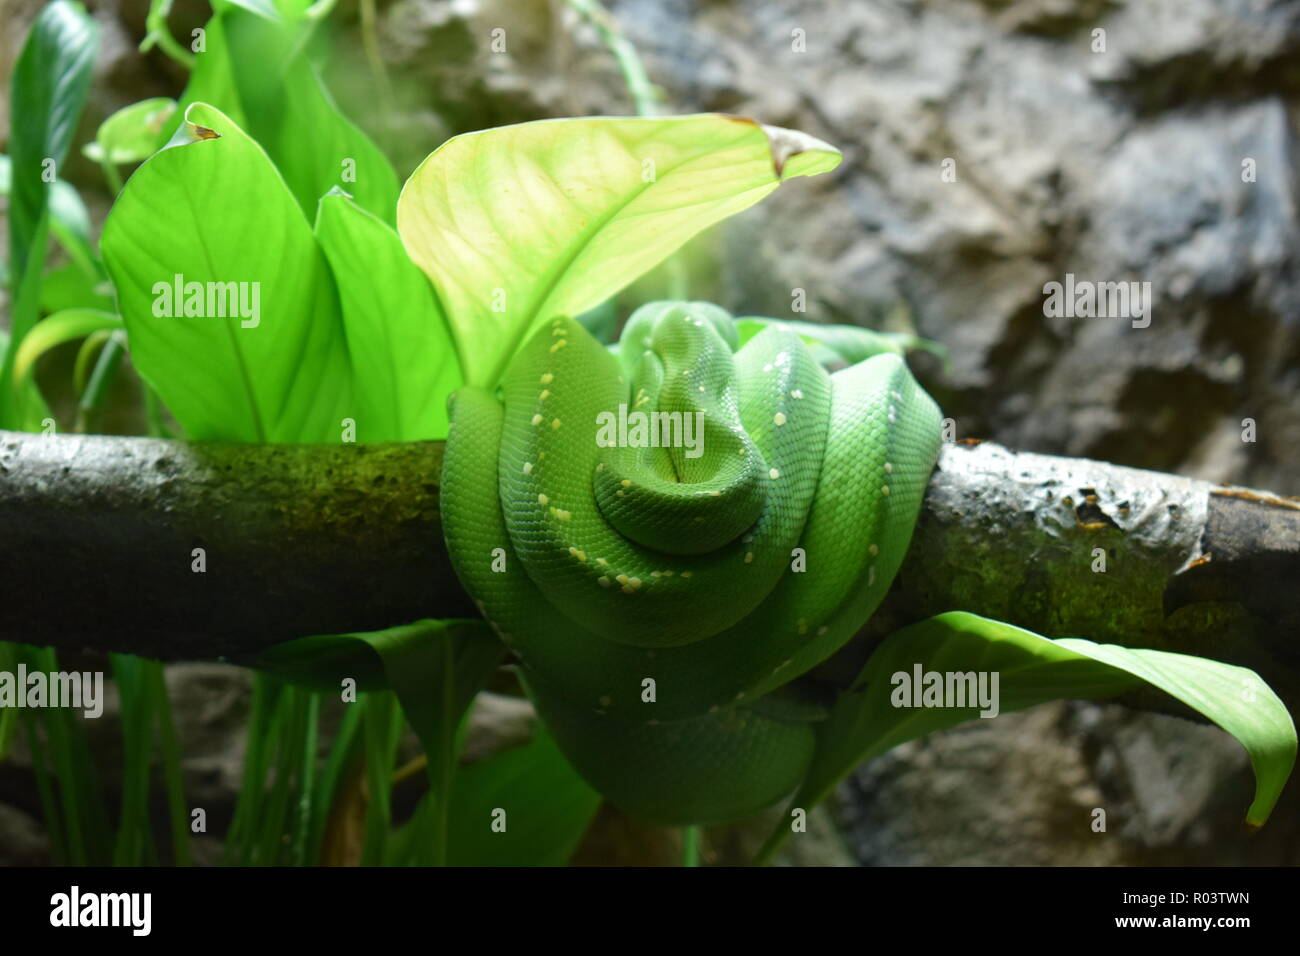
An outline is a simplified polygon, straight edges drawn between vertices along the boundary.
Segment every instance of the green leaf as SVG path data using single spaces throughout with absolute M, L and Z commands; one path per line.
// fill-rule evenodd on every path
M 284 680 L 323 691 L 338 692 L 343 678 L 353 678 L 361 691 L 394 690 L 413 729 L 430 752 L 444 714 L 450 714 L 452 729 L 504 655 L 504 649 L 483 621 L 470 619 L 436 620 L 428 619 L 378 631 L 308 637 L 276 644 L 241 662 L 247 666 L 271 673 Z M 453 688 L 446 700 L 439 699 L 444 686 Z
M 284 442 L 338 441 L 341 419 L 355 415 L 351 374 L 339 306 L 329 269 L 297 204 L 262 149 L 228 117 L 207 104 L 194 104 L 186 112 L 188 142 L 158 151 L 137 170 L 118 199 L 104 227 L 101 245 L 129 334 L 133 362 L 192 438 Z M 184 302 L 174 294 L 179 274 Z M 231 292 L 239 293 L 238 307 L 231 308 Z M 235 205 L 254 214 L 231 214 Z
M 712 114 L 665 118 L 594 118 L 539 121 L 456 136 L 433 152 L 407 181 L 397 205 L 398 230 L 413 260 L 431 277 L 453 326 L 467 380 L 478 385 L 494 385 L 515 349 L 542 321 L 559 314 L 575 316 L 587 311 L 657 264 L 701 230 L 756 203 L 786 179 L 823 173 L 837 166 L 841 155 L 831 146 L 799 133 L 764 126 L 747 119 Z
M 86 276 L 88 280 L 97 280 L 104 277 L 91 241 L 91 231 L 89 214 L 77 190 L 64 180 L 57 179 L 52 185 L 49 197 L 49 229 L 76 265 Z M 6 154 L 0 154 L 0 196 L 9 196 L 11 189 L 12 162 Z
M 43 427 L 44 422 L 53 421 L 51 412 L 35 382 L 29 379 L 25 385 L 21 387 L 23 394 L 19 404 L 26 410 L 26 416 L 21 423 L 23 430 L 35 431 Z M 9 333 L 4 329 L 0 327 L 0 355 L 7 352 L 10 341 Z
M 432 805 L 421 813 L 419 829 L 431 863 L 445 861 L 449 827 L 449 797 L 455 772 L 455 734 L 465 712 L 506 652 L 482 620 L 425 620 L 376 632 L 302 638 L 271 647 L 250 659 L 248 665 L 286 679 L 337 692 L 346 677 L 357 681 L 357 688 L 373 690 L 391 687 L 425 750 Z M 368 828 L 387 827 L 388 811 L 372 804 L 378 815 L 369 818 Z M 386 807 L 387 793 L 379 779 L 372 782 L 372 791 Z M 386 778 L 388 772 L 371 766 L 372 773 Z M 390 767 L 391 757 L 383 758 L 383 767 Z M 373 746 L 368 759 L 376 759 Z M 375 841 L 367 839 L 368 851 Z
M 155 143 L 155 150 L 168 144 L 174 135 L 183 125 L 183 116 L 188 107 L 196 103 L 206 103 L 220 110 L 240 127 L 246 129 L 248 124 L 239 101 L 222 18 L 217 12 L 204 25 L 204 49 L 194 55 L 194 64 L 189 81 L 179 100 L 178 109 L 171 121 L 165 123 Z
M 232 8 L 242 8 L 258 15 L 271 22 L 279 22 L 281 18 L 276 5 L 272 0 L 215 0 L 213 9 Z
M 70 309 L 50 316 L 36 326 L 24 339 L 16 350 L 13 387 L 19 389 L 27 387 L 37 359 L 47 351 L 55 346 L 82 338 L 96 331 L 120 329 L 123 323 L 117 315 L 92 309 Z
M 95 141 L 83 146 L 83 153 L 94 162 L 107 162 L 114 165 L 140 162 L 157 149 L 158 139 L 169 125 L 177 107 L 176 101 L 169 98 L 158 97 L 141 101 L 122 108 L 111 115 L 100 125 Z
M 1297 744 L 1294 723 L 1282 702 L 1252 670 L 1187 655 L 1098 644 L 1082 639 L 1051 640 L 1017 627 L 964 612 L 951 612 L 904 628 L 889 636 L 871 656 L 853 687 L 839 698 L 828 720 L 818 730 L 818 748 L 805 781 L 793 805 L 807 808 L 819 802 L 855 766 L 909 740 L 979 717 L 979 707 L 895 707 L 893 697 L 903 692 L 893 675 L 913 675 L 917 666 L 932 672 L 982 672 L 999 674 L 999 712 L 1015 711 L 1055 699 L 1111 697 L 1148 685 L 1164 691 L 1233 735 L 1246 749 L 1256 776 L 1256 794 L 1245 819 L 1255 827 L 1264 824 L 1293 768 Z M 768 851 L 781 841 L 776 833 Z
M 43 248 L 35 248 L 39 222 L 45 216 L 48 200 L 48 161 L 53 160 L 53 172 L 61 166 L 85 102 L 98 43 L 98 26 L 79 3 L 58 0 L 42 9 L 23 48 L 12 77 L 11 113 L 13 125 L 10 141 L 13 182 L 9 211 L 11 260 L 15 277 L 23 274 L 31 257 L 43 257 Z
M 549 734 L 539 728 L 533 740 L 525 746 L 509 749 L 458 772 L 453 788 L 450 818 L 456 822 L 450 833 L 449 864 L 465 866 L 563 866 L 578 847 L 602 800 L 572 769 Z M 493 820 L 500 820 L 504 811 L 504 831 L 493 830 Z
M 42 279 L 40 294 L 40 305 L 45 312 L 52 313 L 77 308 L 88 308 L 111 312 L 116 307 L 111 286 L 107 281 L 92 281 L 79 266 L 71 263 L 46 272 Z
M 334 186 L 340 186 L 363 208 L 391 225 L 394 221 L 399 183 L 390 162 L 372 141 L 337 109 L 298 41 L 298 28 L 269 22 L 263 18 L 233 10 L 223 14 L 228 53 L 234 65 L 258 63 L 258 69 L 235 69 L 233 75 L 247 123 L 245 127 L 269 154 L 308 218 L 314 217 L 318 200 Z
M 15 349 L 38 319 L 40 290 L 50 218 L 50 192 L 48 178 L 55 176 L 65 157 L 86 97 L 98 41 L 98 27 L 79 3 L 57 0 L 44 8 L 34 24 L 13 71 L 11 97 L 11 192 L 8 211 L 10 260 L 9 279 L 13 287 L 11 338 Z M 27 403 L 27 390 L 11 392 L 13 349 L 7 349 L 0 367 L 0 427 L 30 427 L 41 409 Z
M 330 265 L 338 288 L 348 345 L 356 380 L 358 441 L 445 440 L 447 432 L 446 396 L 461 383 L 460 369 L 448 324 L 426 276 L 411 262 L 394 229 L 335 189 L 319 202 L 315 233 Z

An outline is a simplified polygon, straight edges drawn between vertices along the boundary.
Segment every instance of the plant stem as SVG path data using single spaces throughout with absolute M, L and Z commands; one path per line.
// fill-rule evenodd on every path
M 147 34 L 138 49 L 142 52 L 146 52 L 156 44 L 170 57 L 188 69 L 192 69 L 194 65 L 194 55 L 179 44 L 172 35 L 166 21 L 171 9 L 173 0 L 152 0 L 146 19 Z
M 695 825 L 683 827 L 683 867 L 698 867 L 700 862 L 701 827 Z
M 569 5 L 592 24 L 617 62 L 628 90 L 638 116 L 657 116 L 657 94 L 654 86 L 650 81 L 640 57 L 635 48 L 623 33 L 617 21 L 598 0 L 569 0 Z
M 177 739 L 164 677 L 164 666 L 161 662 L 146 661 L 147 678 L 153 689 L 154 710 L 157 715 L 171 828 L 173 862 L 180 867 L 192 865 L 187 808 L 184 792 Z
M 305 737 L 302 749 L 297 785 L 299 797 L 295 817 L 292 846 L 292 861 L 295 866 L 305 866 L 311 840 L 315 777 L 316 754 L 319 722 L 320 695 L 315 692 L 306 692 Z

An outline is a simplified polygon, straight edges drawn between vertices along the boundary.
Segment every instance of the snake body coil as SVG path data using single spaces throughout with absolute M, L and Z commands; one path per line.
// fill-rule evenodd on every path
M 713 823 L 746 816 L 790 794 L 805 773 L 815 742 L 809 711 L 785 699 L 780 689 L 842 647 L 877 607 L 904 556 L 940 443 L 939 411 L 896 353 L 879 354 L 829 375 L 799 335 L 774 324 L 739 347 L 736 324 L 721 308 L 703 303 L 655 303 L 637 310 L 612 353 L 569 318 L 556 318 L 534 334 L 512 361 L 498 392 L 467 386 L 454 394 L 442 484 L 444 533 L 457 575 L 522 666 L 536 705 L 571 762 L 600 792 L 630 812 L 664 823 Z

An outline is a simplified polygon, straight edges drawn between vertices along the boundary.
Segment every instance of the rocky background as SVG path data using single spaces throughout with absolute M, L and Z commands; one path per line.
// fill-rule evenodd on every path
M 842 147 L 846 160 L 834 175 L 799 182 L 689 247 L 690 293 L 742 312 L 788 317 L 800 289 L 810 318 L 915 330 L 947 346 L 951 363 L 918 369 L 963 437 L 989 438 L 1025 450 L 1089 457 L 1300 495 L 1300 235 L 1297 231 L 1297 123 L 1300 119 L 1300 3 L 1283 0 L 801 0 L 610 0 L 608 7 L 644 59 L 667 112 L 726 111 L 808 131 Z M 1240 823 L 1252 789 L 1244 751 L 1216 729 L 1109 706 L 1065 702 L 966 726 L 907 745 L 863 768 L 843 787 L 832 817 L 791 850 L 799 862 L 890 864 L 1300 864 L 1300 802 L 1294 784 L 1263 832 L 1248 836 Z M 355 4 L 341 3 L 333 78 L 344 108 L 390 148 L 402 177 L 448 134 L 539 117 L 633 111 L 619 69 L 595 31 L 560 0 L 400 0 L 379 4 L 378 45 L 391 80 L 392 113 L 374 109 L 378 89 L 363 49 Z M 210 664 L 171 668 L 190 780 L 214 806 L 228 806 L 237 787 L 246 694 L 239 674 Z M 106 32 L 85 136 L 113 109 L 149 95 L 175 95 L 183 79 L 158 54 L 138 55 L 145 1 L 91 3 Z M 1149 281 L 1155 300 L 1147 329 L 1119 319 L 1054 319 L 1043 316 L 1043 285 L 1069 274 L 1095 281 Z M 17 768 L 1 768 L 0 827 L 0 862 L 41 858 L 40 829 L 13 790 Z M 6 75 L 36 2 L 0 0 L 0 75 Z M 172 22 L 178 35 L 203 22 L 205 5 L 178 1 Z M 712 833 L 712 859 L 732 859 L 746 833 Z M 89 163 L 69 176 L 90 191 L 100 180 Z M 600 839 L 637 842 L 603 816 Z M 583 852 L 591 862 L 610 858 L 597 839 Z M 1106 811 L 1106 832 L 1093 832 L 1094 809 Z M 494 29 L 504 29 L 505 51 L 490 49 Z M 1255 442 L 1242 441 L 1245 418 L 1255 420 Z

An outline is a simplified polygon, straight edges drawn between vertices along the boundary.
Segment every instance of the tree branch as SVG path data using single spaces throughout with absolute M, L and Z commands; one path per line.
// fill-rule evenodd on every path
M 314 446 L 186 443 L 140 438 L 0 433 L 0 637 L 32 643 L 123 651 L 166 659 L 231 657 L 299 636 L 376 629 L 424 617 L 468 616 L 475 612 L 450 568 L 439 526 L 440 443 Z M 829 675 L 856 667 L 884 633 L 911 621 L 954 608 L 985 614 L 1047 634 L 1200 654 L 1255 668 L 1286 698 L 1295 700 L 1300 644 L 1300 502 L 1273 495 L 1085 460 L 1021 453 L 986 444 L 945 446 L 908 556 L 887 601 L 858 641 L 822 670 Z M 194 549 L 203 549 L 206 572 L 194 572 Z

